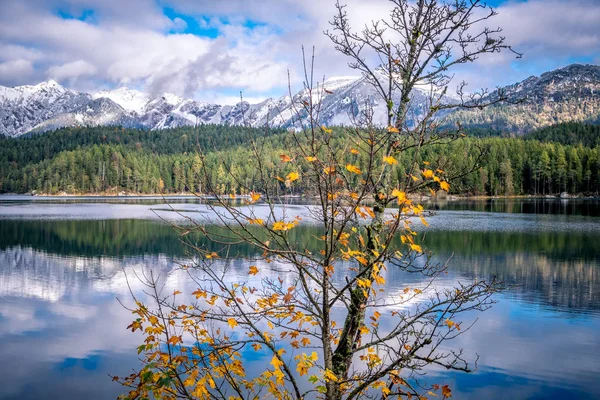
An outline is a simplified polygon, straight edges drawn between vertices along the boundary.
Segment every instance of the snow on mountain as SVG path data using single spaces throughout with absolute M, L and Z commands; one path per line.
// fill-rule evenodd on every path
M 30 131 L 42 123 L 79 108 L 92 100 L 90 95 L 69 90 L 52 80 L 32 86 L 20 86 L 13 88 L 0 87 L 0 133 L 10 136 L 18 136 Z
M 33 86 L 23 86 L 12 88 L 0 87 L 0 133 L 10 136 L 17 136 L 30 132 L 41 132 L 67 126 L 84 126 L 117 125 L 150 129 L 161 129 L 204 124 L 219 124 L 261 126 L 268 124 L 274 126 L 300 128 L 306 117 L 302 112 L 303 102 L 309 101 L 308 90 L 304 89 L 291 97 L 287 95 L 276 99 L 270 98 L 257 104 L 251 104 L 245 101 L 232 105 L 208 104 L 166 93 L 154 98 L 145 93 L 124 87 L 111 90 L 102 90 L 92 95 L 72 91 L 63 87 L 53 80 Z M 323 124 L 351 124 L 354 119 L 359 118 L 368 107 L 374 109 L 377 122 L 384 124 L 386 120 L 387 110 L 372 87 L 361 77 L 334 77 L 315 85 L 312 95 L 312 103 L 320 105 L 319 117 Z M 298 121 L 298 110 L 303 120 Z
M 103 98 L 107 98 L 119 105 L 125 110 L 141 113 L 146 105 L 150 100 L 150 96 L 142 92 L 124 87 L 122 87 L 112 90 L 102 90 L 93 95 L 93 99 Z
M 317 105 L 319 123 L 327 125 L 349 125 L 364 118 L 367 110 L 372 113 L 374 124 L 385 125 L 387 121 L 387 107 L 375 89 L 364 77 L 332 77 L 315 85 L 311 99 L 306 88 L 294 94 L 265 100 L 257 104 L 251 104 L 245 101 L 234 105 L 210 104 L 169 94 L 154 96 L 126 87 L 100 91 L 92 95 L 67 89 L 54 81 L 43 82 L 34 86 L 0 87 L 0 135 L 17 136 L 33 131 L 41 132 L 65 126 L 87 126 L 114 125 L 147 129 L 160 129 L 207 124 L 247 125 L 257 127 L 267 125 L 298 129 L 308 120 L 303 109 L 306 101 Z M 523 131 L 532 127 L 547 125 L 553 121 L 576 119 L 584 120 L 600 116 L 600 67 L 592 65 L 573 65 L 505 87 L 505 91 L 511 100 L 525 99 L 517 105 L 500 105 L 481 111 L 454 112 L 451 117 L 483 126 L 498 125 L 498 129 L 506 127 Z M 415 123 L 429 108 L 429 89 L 419 87 L 412 94 L 408 123 Z M 497 124 L 503 115 L 521 121 L 517 129 L 507 123 Z M 492 92 L 489 97 L 493 100 L 498 92 Z M 446 102 L 457 101 L 448 95 Z M 524 123 L 522 116 L 529 116 Z

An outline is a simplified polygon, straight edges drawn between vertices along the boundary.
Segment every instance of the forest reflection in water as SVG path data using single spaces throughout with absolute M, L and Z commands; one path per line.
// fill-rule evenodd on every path
M 425 231 L 424 240 L 439 262 L 450 258 L 451 270 L 445 281 L 497 276 L 510 287 L 492 310 L 478 316 L 481 320 L 456 344 L 481 355 L 478 372 L 469 375 L 437 373 L 453 382 L 455 398 L 594 398 L 600 396 L 600 385 L 595 375 L 600 368 L 600 261 L 600 220 L 578 214 L 517 214 L 483 213 L 455 210 L 440 212 L 430 218 L 431 227 Z M 0 220 L 0 356 L 5 361 L 0 368 L 6 383 L 0 390 L 0 398 L 103 398 L 116 396 L 122 389 L 108 380 L 106 373 L 124 373 L 137 364 L 133 350 L 140 338 L 124 330 L 131 317 L 114 299 L 129 296 L 124 273 L 152 269 L 164 272 L 173 287 L 189 286 L 185 276 L 177 270 L 178 262 L 189 259 L 190 255 L 171 227 L 159 222 L 140 219 L 48 220 L 9 220 Z M 386 277 L 392 293 L 402 287 L 419 285 L 423 277 L 389 270 Z M 291 238 L 309 249 L 317 248 L 315 227 L 301 226 L 291 232 Z M 230 263 L 231 279 L 247 278 L 247 264 L 242 259 Z M 251 249 L 242 246 L 236 251 L 247 256 Z

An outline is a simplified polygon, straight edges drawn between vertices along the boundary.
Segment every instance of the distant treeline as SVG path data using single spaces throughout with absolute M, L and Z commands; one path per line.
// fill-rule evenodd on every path
M 244 186 L 261 191 L 255 160 L 247 145 L 255 138 L 263 142 L 262 158 L 271 177 L 285 176 L 294 166 L 278 162 L 280 155 L 292 146 L 289 133 L 281 130 L 265 130 L 232 126 L 206 125 L 201 127 L 151 131 L 107 127 L 89 128 L 66 128 L 44 134 L 13 139 L 0 136 L 0 193 L 38 192 L 54 194 L 64 192 L 71 194 L 108 192 L 161 193 L 204 192 L 206 185 L 203 170 L 209 171 L 212 180 L 223 193 L 241 193 Z M 434 146 L 419 155 L 420 161 L 429 161 L 443 167 L 451 177 L 469 169 L 482 154 L 480 166 L 472 173 L 451 180 L 451 194 L 493 195 L 556 194 L 564 191 L 572 193 L 600 193 L 600 127 L 569 122 L 530 133 L 524 138 L 468 137 L 445 146 Z M 400 182 L 407 178 L 412 153 L 399 157 L 396 177 Z M 333 144 L 341 147 L 348 143 L 349 135 L 343 128 L 334 128 Z M 348 161 L 361 167 L 364 161 L 360 156 L 346 152 Z M 296 193 L 303 193 L 302 180 L 293 186 Z M 198 148 L 206 154 L 203 166 Z

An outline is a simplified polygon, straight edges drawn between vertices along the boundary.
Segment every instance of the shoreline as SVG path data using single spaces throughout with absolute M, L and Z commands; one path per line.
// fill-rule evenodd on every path
M 185 198 L 203 200 L 209 200 L 215 197 L 203 194 L 183 193 L 158 194 L 140 193 L 118 193 L 110 192 L 108 193 L 91 193 L 71 194 L 63 193 L 55 194 L 37 193 L 33 194 L 29 193 L 6 193 L 0 194 L 0 197 L 10 197 L 14 196 L 30 198 L 51 198 L 55 199 L 68 198 L 167 198 Z M 519 199 L 546 199 L 550 200 L 589 199 L 600 198 L 600 194 L 583 194 L 556 195 L 498 195 L 494 196 L 484 195 L 448 195 L 446 194 L 435 197 L 427 195 L 416 195 L 408 196 L 414 199 L 423 201 L 436 200 L 452 201 L 469 200 L 496 200 Z M 282 195 L 281 198 L 290 199 L 310 199 L 309 197 L 301 195 Z M 234 199 L 243 199 L 249 197 L 248 195 L 236 195 Z

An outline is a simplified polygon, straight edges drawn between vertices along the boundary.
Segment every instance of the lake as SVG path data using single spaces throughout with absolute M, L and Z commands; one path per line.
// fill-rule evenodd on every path
M 56 199 L 21 196 L 0 196 L 0 376 L 0 399 L 111 399 L 123 392 L 121 386 L 112 382 L 108 375 L 125 375 L 140 365 L 135 350 L 142 337 L 126 330 L 133 317 L 117 300 L 130 301 L 126 277 L 150 269 L 164 273 L 168 287 L 191 288 L 190 283 L 176 266 L 190 256 L 171 227 L 160 219 L 177 219 L 177 215 L 159 198 L 78 198 Z M 430 226 L 426 231 L 426 243 L 440 261 L 450 258 L 450 273 L 445 279 L 450 283 L 460 279 L 497 276 L 511 288 L 496 297 L 497 302 L 492 309 L 474 316 L 479 319 L 473 328 L 457 339 L 453 347 L 464 347 L 471 358 L 480 355 L 477 371 L 471 374 L 431 371 L 435 380 L 450 384 L 455 399 L 600 399 L 600 200 L 515 199 L 442 202 L 428 205 L 437 212 L 429 218 Z M 175 209 L 193 217 L 211 219 L 207 208 L 193 199 L 169 199 Z M 389 272 L 387 279 L 392 291 L 419 285 L 419 276 Z M 247 276 L 247 266 L 241 262 L 232 264 L 232 280 Z M 314 227 L 298 227 L 298 238 L 310 238 Z M 130 280 L 134 291 L 141 290 L 134 280 Z M 270 361 L 257 359 L 257 364 Z

